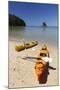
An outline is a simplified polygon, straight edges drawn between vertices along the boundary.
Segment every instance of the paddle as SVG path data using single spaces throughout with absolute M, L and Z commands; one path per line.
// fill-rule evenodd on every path
M 26 60 L 31 60 L 29 61 L 34 60 L 32 59 L 41 60 L 45 60 L 43 61 L 51 63 L 52 62 L 52 58 L 48 57 L 39 58 L 35 57 L 31 57 L 30 56 L 26 57 L 16 57 L 19 58 Z M 34 61 L 32 61 L 32 62 L 33 62 Z

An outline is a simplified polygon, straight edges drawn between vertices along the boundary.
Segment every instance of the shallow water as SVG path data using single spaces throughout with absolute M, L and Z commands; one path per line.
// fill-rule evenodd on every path
M 9 40 L 13 40 L 20 41 L 21 39 L 21 42 L 24 38 L 25 41 L 30 40 L 36 40 L 42 43 L 51 45 L 55 46 L 56 45 L 57 47 L 58 39 L 58 28 L 56 27 L 48 27 L 44 28 L 40 27 L 10 27 L 9 30 Z

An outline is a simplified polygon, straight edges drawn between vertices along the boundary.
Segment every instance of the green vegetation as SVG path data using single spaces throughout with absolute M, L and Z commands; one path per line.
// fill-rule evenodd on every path
M 18 17 L 14 15 L 9 14 L 9 26 L 26 26 L 26 24 L 23 20 Z

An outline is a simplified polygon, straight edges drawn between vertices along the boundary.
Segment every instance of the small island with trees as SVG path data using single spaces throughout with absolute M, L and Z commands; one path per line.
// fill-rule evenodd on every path
M 14 15 L 10 14 L 9 15 L 9 26 L 26 26 L 26 25 L 25 21 L 18 17 Z
M 47 27 L 47 26 L 46 22 L 43 22 L 42 25 L 42 27 Z

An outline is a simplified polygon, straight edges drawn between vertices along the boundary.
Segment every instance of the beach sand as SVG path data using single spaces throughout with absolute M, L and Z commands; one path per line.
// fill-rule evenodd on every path
M 18 88 L 22 87 L 20 88 L 25 87 L 30 87 L 45 86 L 58 85 L 58 78 L 59 80 L 58 75 L 58 58 L 57 51 L 58 53 L 57 47 L 49 45 L 48 44 L 48 49 L 50 53 L 50 55 L 53 59 L 53 60 L 50 64 L 51 66 L 56 68 L 56 70 L 49 70 L 50 75 L 49 73 L 48 78 L 48 79 L 46 84 L 39 84 L 36 78 L 35 71 L 34 72 L 35 63 L 28 60 L 21 59 L 26 56 L 30 56 L 35 57 L 33 56 L 37 57 L 37 55 L 40 49 L 41 49 L 43 45 L 44 44 L 40 43 L 36 46 L 32 48 L 25 50 L 24 50 L 20 52 L 15 51 L 15 47 L 18 43 L 19 45 L 19 42 L 13 41 L 9 41 L 9 88 Z

